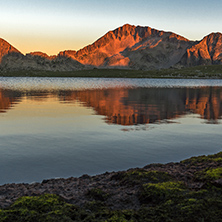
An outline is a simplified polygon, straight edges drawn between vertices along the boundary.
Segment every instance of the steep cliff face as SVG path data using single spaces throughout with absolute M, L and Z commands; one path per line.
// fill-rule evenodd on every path
M 75 59 L 76 51 L 74 50 L 64 50 L 66 51 L 59 52 L 58 57 L 69 57 Z
M 222 34 L 220 33 L 211 33 L 211 34 L 205 37 L 199 42 L 198 42 L 186 51 L 180 62 L 181 65 L 188 66 L 205 65 L 222 64 Z
M 3 57 L 6 55 L 10 54 L 15 53 L 21 54 L 19 51 L 7 42 L 1 38 L 0 39 L 0 62 L 1 62 Z

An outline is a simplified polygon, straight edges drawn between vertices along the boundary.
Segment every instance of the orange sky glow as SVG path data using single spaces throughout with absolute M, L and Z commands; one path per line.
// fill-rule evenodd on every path
M 181 2 L 176 0 L 164 1 L 139 0 L 137 1 L 127 0 L 117 1 L 104 0 L 92 1 L 87 0 L 77 1 L 73 0 L 59 1 L 41 0 L 37 1 L 31 0 L 27 0 L 15 1 L 17 0 L 3 1 L 0 0 L 0 11 L 2 18 L 0 22 L 1 33 L 0 37 L 7 41 L 24 54 L 35 51 L 41 51 L 51 55 L 55 55 L 64 50 L 77 50 L 89 44 L 91 44 L 107 32 L 128 23 L 134 25 L 149 26 L 158 30 L 171 31 L 181 35 L 191 40 L 200 40 L 205 36 L 212 32 L 222 32 L 222 14 L 220 11 L 222 7 L 222 1 L 216 0 L 210 1 L 202 0 Z

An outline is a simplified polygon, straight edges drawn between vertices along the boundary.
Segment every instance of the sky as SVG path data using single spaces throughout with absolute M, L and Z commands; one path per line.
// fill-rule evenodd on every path
M 3 38 L 24 54 L 35 51 L 41 51 L 51 55 L 57 54 L 61 51 L 68 50 L 77 50 L 87 45 L 92 43 L 109 31 L 121 26 L 127 23 L 133 25 L 148 26 L 160 30 L 171 31 L 192 40 L 200 40 L 205 36 L 212 32 L 222 32 L 222 0 L 188 0 L 184 1 L 168 0 L 72 0 L 0 0 L 0 13 L 1 17 L 0 24 L 0 38 Z

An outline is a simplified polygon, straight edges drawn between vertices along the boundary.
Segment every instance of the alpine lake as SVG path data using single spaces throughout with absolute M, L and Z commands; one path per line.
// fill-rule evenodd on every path
M 78 177 L 84 174 L 94 175 L 106 172 L 124 170 L 136 167 L 142 167 L 151 163 L 163 163 L 180 161 L 191 156 L 213 154 L 222 150 L 222 80 L 184 79 L 162 79 L 86 78 L 60 78 L 10 77 L 0 77 L 0 184 L 26 182 L 24 183 L 40 182 L 44 179 Z

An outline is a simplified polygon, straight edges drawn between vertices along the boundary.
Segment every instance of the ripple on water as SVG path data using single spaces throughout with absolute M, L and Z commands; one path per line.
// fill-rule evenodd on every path
M 222 80 L 216 79 L 209 79 L 211 80 L 203 79 L 145 79 L 143 78 L 139 79 L 121 78 L 57 78 L 43 77 L 45 78 L 39 77 L 0 77 L 0 88 L 6 89 L 21 90 L 57 90 L 61 89 L 68 90 L 76 90 L 113 88 L 120 88 L 125 87 L 123 88 L 146 87 L 166 87 L 170 88 L 173 87 L 193 87 L 216 86 L 222 86 Z

